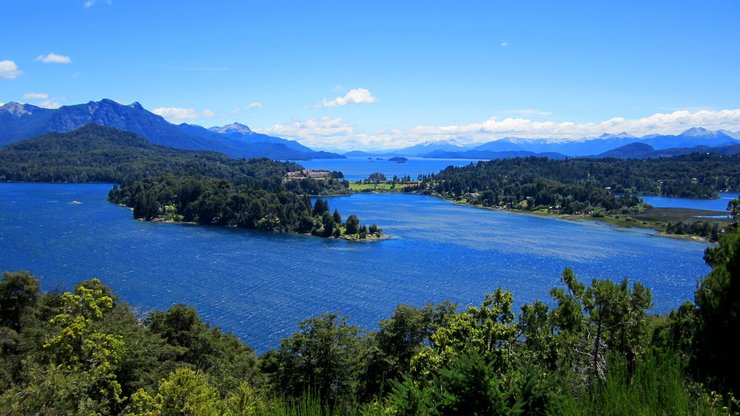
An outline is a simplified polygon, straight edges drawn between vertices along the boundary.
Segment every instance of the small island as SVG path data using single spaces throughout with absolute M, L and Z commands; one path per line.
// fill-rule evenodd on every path
M 228 180 L 204 177 L 165 175 L 126 183 L 115 187 L 109 192 L 108 199 L 112 202 L 133 209 L 133 218 L 141 220 L 155 222 L 188 223 L 225 226 L 276 232 L 290 232 L 320 237 L 359 241 L 377 241 L 386 238 L 381 229 L 375 225 L 365 226 L 356 215 L 350 215 L 344 222 L 338 210 L 331 211 L 326 200 L 317 197 L 314 204 L 306 193 L 302 195 L 282 189 L 262 189 L 254 184 L 237 185 Z
M 405 157 L 397 156 L 399 157 L 392 157 L 387 160 L 390 161 L 391 161 L 399 163 L 404 163 L 408 161 L 409 160 Z

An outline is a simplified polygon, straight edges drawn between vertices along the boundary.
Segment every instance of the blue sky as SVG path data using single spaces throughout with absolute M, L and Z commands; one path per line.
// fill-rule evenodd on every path
M 453 138 L 463 142 L 485 141 L 506 136 L 537 137 L 583 137 L 624 130 L 634 134 L 674 133 L 694 124 L 740 132 L 740 4 L 737 0 L 580 2 L 520 1 L 329 2 L 245 1 L 25 0 L 0 2 L 0 25 L 4 33 L 0 48 L 0 103 L 16 101 L 54 107 L 108 98 L 127 104 L 136 101 L 173 121 L 213 126 L 239 121 L 261 131 L 298 139 L 311 146 L 330 149 L 385 148 Z

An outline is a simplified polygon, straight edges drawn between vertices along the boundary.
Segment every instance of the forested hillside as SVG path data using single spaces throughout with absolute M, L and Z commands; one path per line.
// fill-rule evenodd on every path
M 203 323 L 194 309 L 180 304 L 140 319 L 129 306 L 98 280 L 83 281 L 70 293 L 40 293 L 38 280 L 26 272 L 5 273 L 0 284 L 0 414 L 257 415 L 538 415 L 543 414 L 566 415 L 726 415 L 740 410 L 734 397 L 740 392 L 740 345 L 733 335 L 739 327 L 740 230 L 735 226 L 721 237 L 719 246 L 707 249 L 706 260 L 713 270 L 701 281 L 694 300 L 665 316 L 649 315 L 652 291 L 638 283 L 595 279 L 581 282 L 569 268 L 563 272 L 561 284 L 551 290 L 551 299 L 523 305 L 517 314 L 512 293 L 500 288 L 486 295 L 479 306 L 462 309 L 448 302 L 420 307 L 401 305 L 372 332 L 349 325 L 348 318 L 329 314 L 301 321 L 296 332 L 273 350 L 259 357 L 239 340 Z
M 579 159 L 555 160 L 534 157 L 485 161 L 463 167 L 449 167 L 438 174 L 424 177 L 423 189 L 445 194 L 458 195 L 491 190 L 496 198 L 516 196 L 533 197 L 539 188 L 531 186 L 536 183 L 543 184 L 546 188 L 566 185 L 583 189 L 588 187 L 606 189 L 617 195 L 638 195 L 642 194 L 698 198 L 711 198 L 721 191 L 740 191 L 740 155 L 731 156 L 707 154 L 694 154 L 669 158 L 640 160 L 604 159 Z M 535 201 L 536 205 L 546 205 L 557 198 L 546 198 L 550 192 L 542 194 L 541 202 Z
M 642 160 L 601 159 L 579 159 L 559 160 L 531 157 L 480 162 L 463 167 L 449 167 L 436 174 L 421 177 L 419 185 L 404 190 L 432 194 L 476 205 L 528 211 L 542 210 L 558 214 L 588 214 L 592 216 L 603 216 L 607 214 L 632 215 L 642 212 L 645 208 L 637 195 L 660 195 L 676 197 L 712 198 L 722 191 L 740 191 L 740 155 L 734 156 L 695 154 L 670 158 Z
M 278 188 L 286 172 L 303 169 L 300 165 L 290 162 L 278 162 L 263 158 L 257 159 L 233 159 L 223 154 L 214 152 L 185 150 L 150 144 L 146 139 L 134 134 L 99 125 L 88 125 L 68 133 L 51 133 L 32 139 L 9 145 L 0 149 L 0 180 L 12 181 L 59 182 L 87 183 L 92 182 L 117 183 L 170 173 L 205 176 L 225 179 L 239 184 L 256 181 L 271 188 Z M 331 191 L 341 193 L 341 185 Z

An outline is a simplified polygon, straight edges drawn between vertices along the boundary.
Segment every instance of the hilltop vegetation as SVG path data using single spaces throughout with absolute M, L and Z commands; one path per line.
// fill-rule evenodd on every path
M 272 190 L 280 187 L 286 172 L 303 169 L 300 165 L 290 162 L 278 162 L 263 158 L 237 160 L 216 152 L 185 150 L 151 144 L 145 139 L 134 134 L 107 127 L 90 124 L 68 133 L 49 133 L 36 138 L 12 144 L 0 149 L 0 180 L 15 181 L 88 183 L 92 182 L 117 183 L 170 173 L 211 177 L 228 180 L 238 184 L 257 182 Z M 324 188 L 332 188 L 330 193 L 346 193 L 348 186 L 337 181 L 325 181 L 318 190 L 315 183 L 297 181 L 290 186 L 310 186 L 316 194 L 322 193 Z
M 25 272 L 5 273 L 0 284 L 0 414 L 258 415 L 464 415 L 613 414 L 724 415 L 740 410 L 734 396 L 740 393 L 740 364 L 738 340 L 730 336 L 739 328 L 738 283 L 740 276 L 740 230 L 734 227 L 705 255 L 712 272 L 701 281 L 694 300 L 665 316 L 650 316 L 651 291 L 638 283 L 594 279 L 585 284 L 568 268 L 562 274 L 562 284 L 551 290 L 551 301 L 525 304 L 517 315 L 512 294 L 502 288 L 486 295 L 481 305 L 462 310 L 448 302 L 420 307 L 399 304 L 392 316 L 380 322 L 377 331 L 364 331 L 349 324 L 346 317 L 328 314 L 300 322 L 297 332 L 260 357 L 234 337 L 204 323 L 193 308 L 181 305 L 148 314 L 142 321 L 99 280 L 82 281 L 71 293 L 40 293 L 37 279 Z

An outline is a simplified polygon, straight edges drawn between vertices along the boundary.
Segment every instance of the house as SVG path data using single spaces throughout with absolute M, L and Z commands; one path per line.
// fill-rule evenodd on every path
M 327 178 L 331 176 L 331 172 L 326 170 L 314 170 L 304 169 L 300 171 L 287 172 L 285 178 L 289 180 L 312 179 L 316 179 Z

